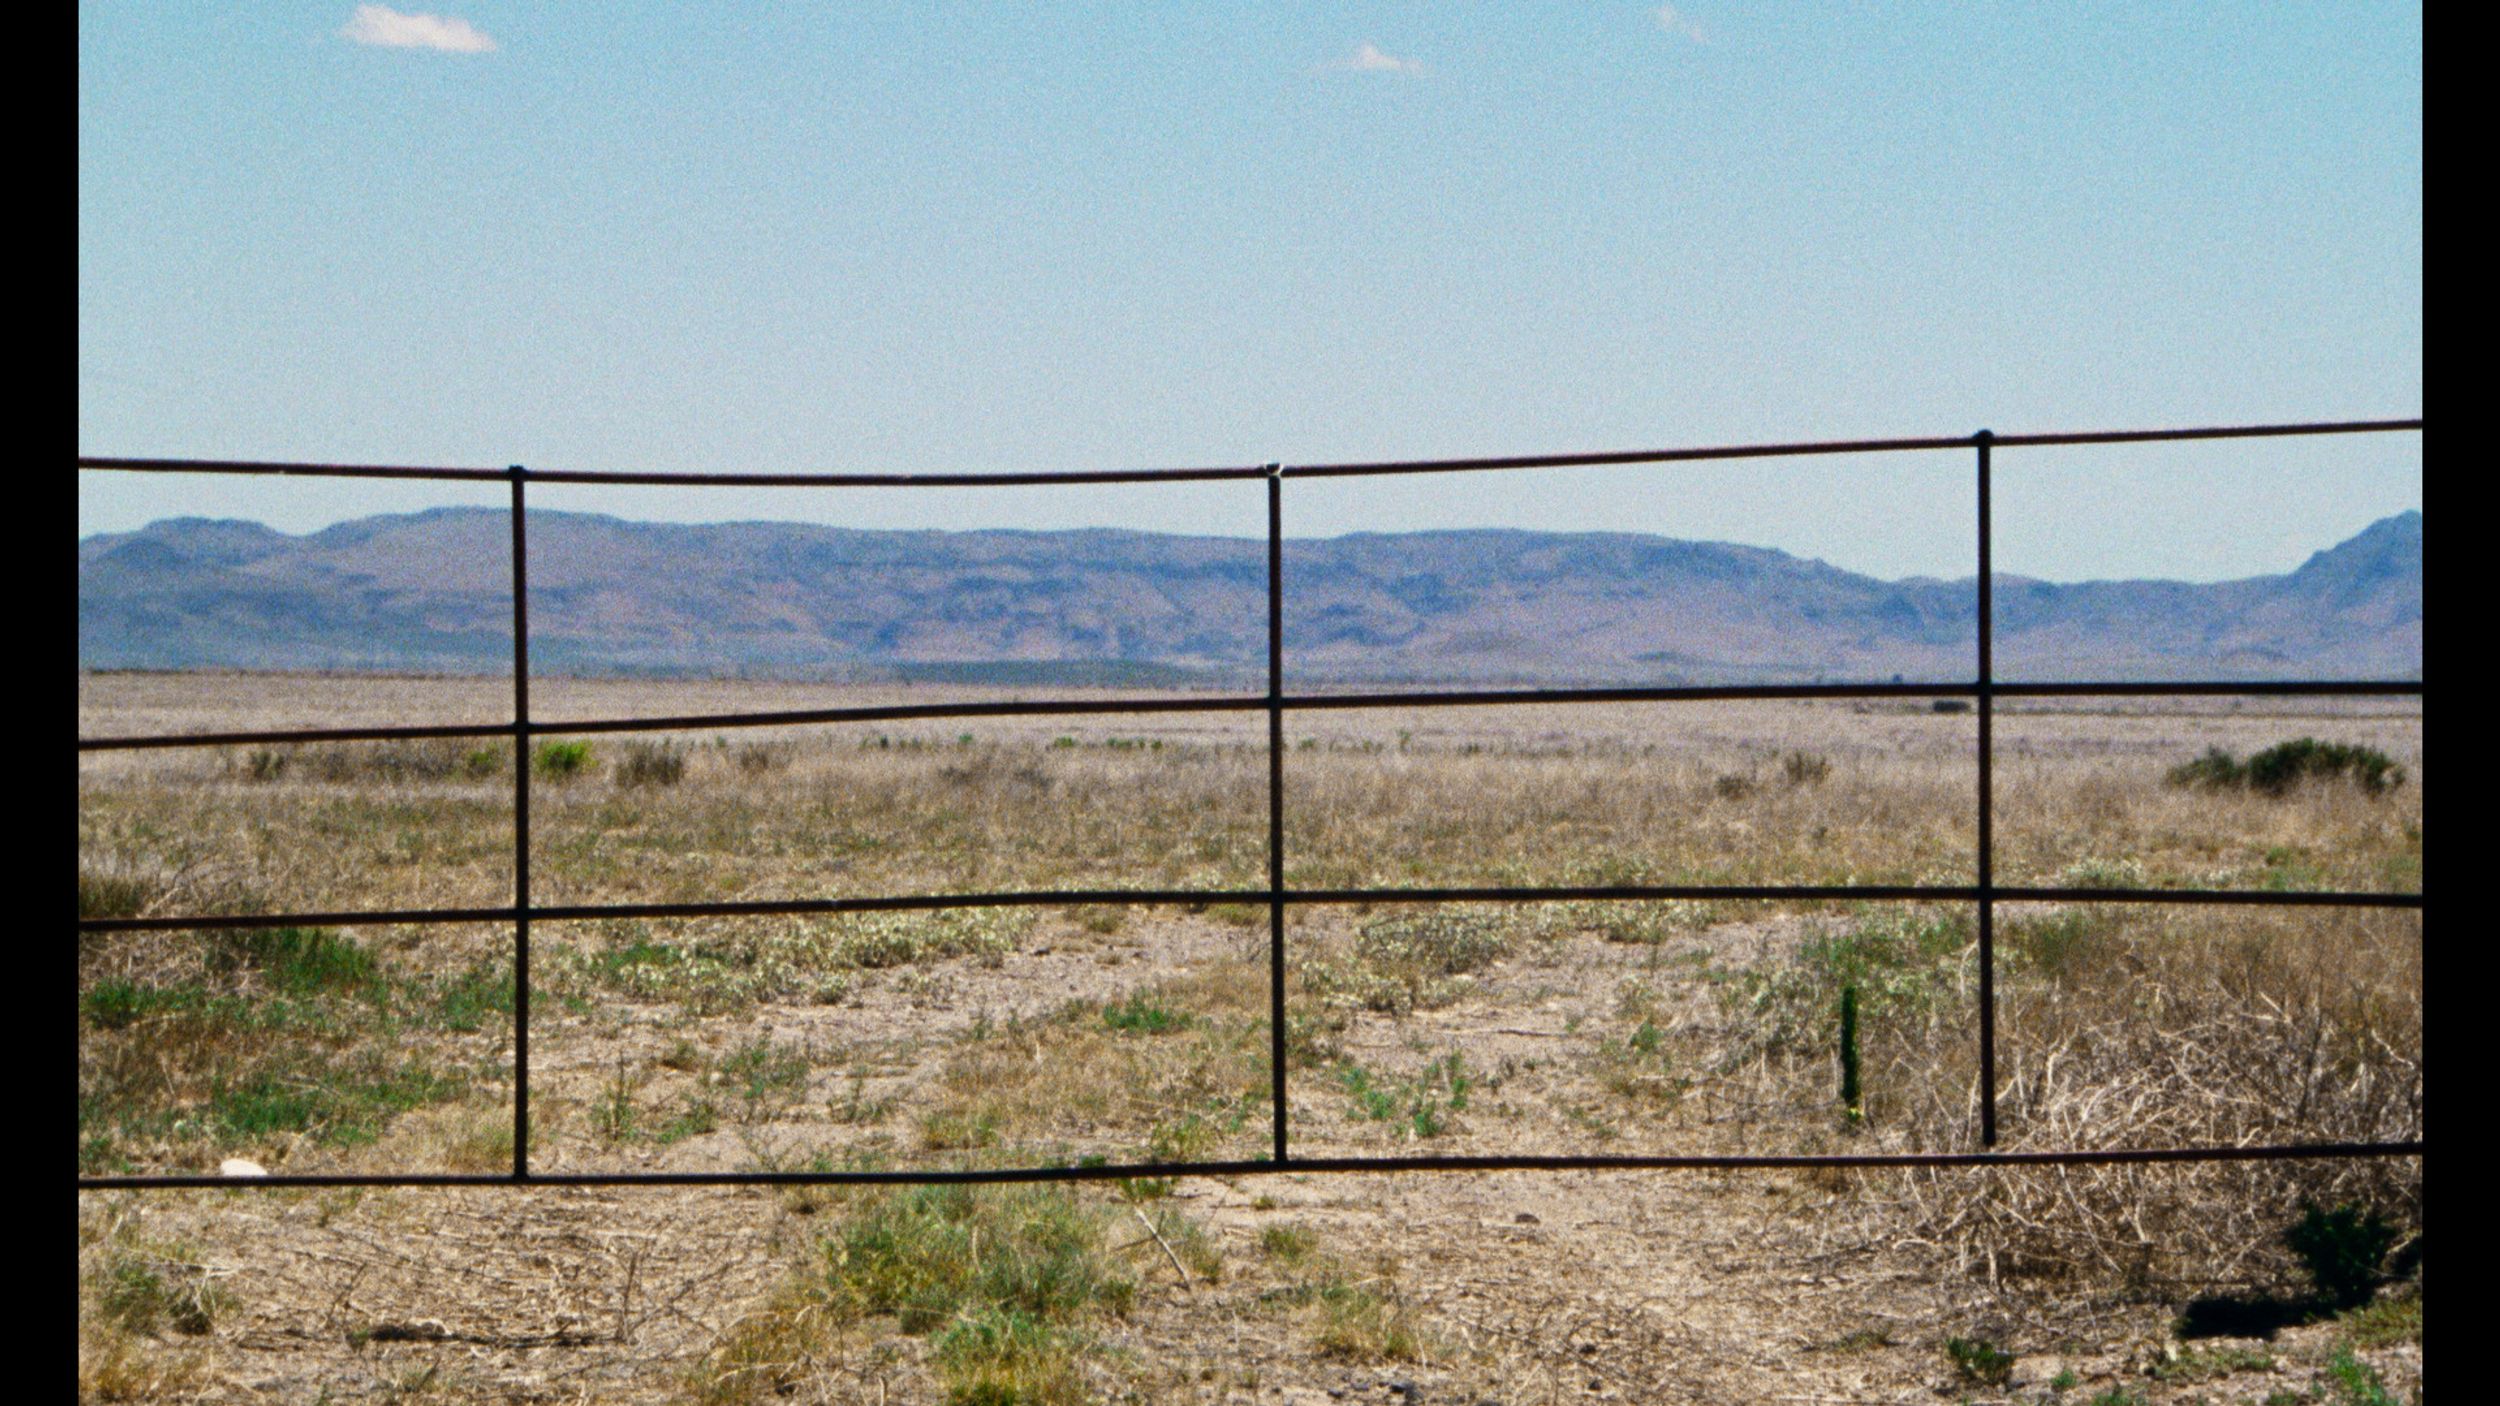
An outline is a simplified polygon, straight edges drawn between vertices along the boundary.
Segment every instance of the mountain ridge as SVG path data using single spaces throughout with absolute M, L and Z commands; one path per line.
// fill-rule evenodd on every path
M 530 512 L 532 662 L 555 672 L 875 678 L 1004 670 L 1044 682 L 1096 675 L 1222 681 L 1265 674 L 1265 541 L 1111 528 L 881 531 L 762 520 L 708 524 L 648 523 L 592 512 Z M 1630 533 L 1481 528 L 1285 539 L 1287 669 L 1306 680 L 1673 684 L 1968 679 L 1975 666 L 1973 578 L 1881 580 L 1773 548 Z M 356 519 L 297 536 L 242 519 L 176 518 L 79 541 L 81 667 L 492 672 L 510 656 L 509 521 L 501 508 L 441 508 Z M 2419 676 L 2422 517 L 2417 509 L 2382 519 L 2284 574 L 2205 583 L 2134 579 L 2061 583 L 1997 574 L 1998 676 L 2083 679 Z

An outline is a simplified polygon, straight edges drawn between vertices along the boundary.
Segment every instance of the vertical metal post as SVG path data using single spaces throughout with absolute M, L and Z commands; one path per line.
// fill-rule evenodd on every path
M 515 897 L 514 996 L 514 1042 L 515 1070 L 513 1175 L 516 1180 L 528 1180 L 529 1125 L 530 915 L 530 736 L 525 505 L 524 497 L 525 469 L 518 464 L 510 466 L 514 693 L 514 893 Z
M 1982 1148 L 1993 1147 L 1997 1142 L 1995 1054 L 1993 824 L 1993 604 L 1991 431 L 1984 429 L 1976 433 L 1978 574 L 1977 585 L 1977 647 L 1978 683 L 1976 713 L 1978 731 L 1977 858 L 1981 1113 Z
M 1268 688 L 1269 816 L 1268 877 L 1271 933 L 1270 950 L 1271 1090 L 1273 1125 L 1273 1159 L 1280 1163 L 1288 1161 L 1286 1047 L 1283 773 L 1284 747 L 1282 698 L 1281 465 L 1267 465 L 1268 561 Z

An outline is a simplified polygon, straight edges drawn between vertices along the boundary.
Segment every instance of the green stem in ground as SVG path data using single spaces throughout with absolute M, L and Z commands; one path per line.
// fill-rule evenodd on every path
M 1845 1116 L 1853 1126 L 1863 1120 L 1857 1023 L 1857 993 L 1854 985 L 1846 985 L 1841 992 L 1839 1053 L 1841 1076 L 1840 1099 Z

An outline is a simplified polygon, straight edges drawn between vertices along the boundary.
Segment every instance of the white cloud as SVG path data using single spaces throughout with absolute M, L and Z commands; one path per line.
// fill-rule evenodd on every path
M 1340 69 L 1361 72 L 1399 72 L 1416 73 L 1422 71 L 1423 66 L 1419 61 L 1401 58 L 1388 54 L 1370 42 L 1363 42 L 1352 57 L 1334 66 Z
M 1707 42 L 1703 32 L 1698 24 L 1678 11 L 1675 6 L 1668 4 L 1659 6 L 1656 15 L 1660 26 L 1663 30 L 1698 44 Z
M 360 44 L 398 48 L 419 48 L 458 53 L 492 52 L 497 47 L 491 39 L 465 20 L 426 14 L 402 14 L 380 4 L 360 4 L 349 21 L 339 32 L 343 37 Z

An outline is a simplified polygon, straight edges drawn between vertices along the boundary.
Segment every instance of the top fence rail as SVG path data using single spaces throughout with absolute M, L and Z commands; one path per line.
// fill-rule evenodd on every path
M 2401 419 L 2157 429 L 1839 440 L 1478 458 L 1073 471 L 982 471 L 926 473 L 752 473 L 401 466 L 93 456 L 78 459 L 80 470 L 484 482 L 528 482 L 699 487 L 932 487 L 1066 485 L 1399 475 L 1973 449 L 1985 442 L 1998 448 L 2186 441 L 2421 431 L 2423 420 Z

